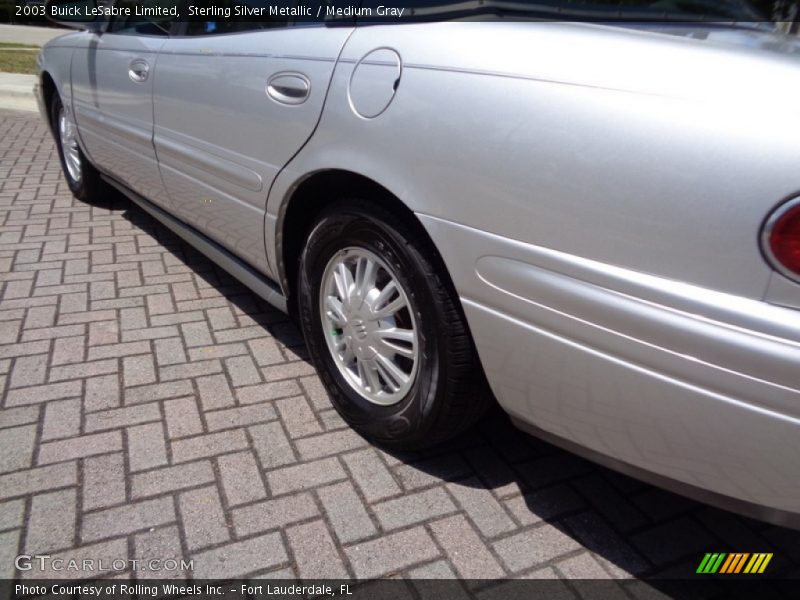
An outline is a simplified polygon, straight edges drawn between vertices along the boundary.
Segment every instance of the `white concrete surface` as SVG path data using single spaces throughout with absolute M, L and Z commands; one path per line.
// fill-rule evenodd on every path
M 0 43 L 17 43 L 41 46 L 50 40 L 71 31 L 69 29 L 41 27 L 22 25 L 0 24 Z
M 0 108 L 17 110 L 32 111 L 38 111 L 37 104 L 33 92 L 33 88 L 36 81 L 36 75 L 4 73 L 0 73 Z

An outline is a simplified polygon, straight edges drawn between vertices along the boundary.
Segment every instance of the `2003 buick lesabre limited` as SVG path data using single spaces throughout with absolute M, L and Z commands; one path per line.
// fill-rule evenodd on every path
M 474 424 L 494 396 L 520 427 L 599 462 L 691 496 L 778 523 L 800 525 L 800 45 L 760 24 L 551 23 L 515 4 L 485 2 L 458 6 L 450 19 L 444 4 L 436 21 L 385 24 L 201 21 L 109 19 L 54 40 L 41 52 L 39 101 L 57 142 L 66 179 L 76 198 L 92 202 L 111 184 L 273 304 L 297 316 L 315 365 L 337 409 L 353 428 L 382 445 L 410 448 L 437 443 Z

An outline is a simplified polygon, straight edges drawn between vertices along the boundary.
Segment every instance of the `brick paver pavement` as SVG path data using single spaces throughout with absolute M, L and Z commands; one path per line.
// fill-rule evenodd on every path
M 193 558 L 195 577 L 271 576 L 372 578 L 381 576 L 492 578 L 515 576 L 574 578 L 634 578 L 647 575 L 690 575 L 705 551 L 774 551 L 773 573 L 796 574 L 800 551 L 799 534 L 703 506 L 613 473 L 515 431 L 501 413 L 446 447 L 424 453 L 390 454 L 369 445 L 345 425 L 331 407 L 307 359 L 301 336 L 290 322 L 134 207 L 119 199 L 109 206 L 88 206 L 74 200 L 63 181 L 53 144 L 39 116 L 0 113 L 0 368 L 0 577 L 15 577 L 13 557 L 21 553 L 92 559 Z

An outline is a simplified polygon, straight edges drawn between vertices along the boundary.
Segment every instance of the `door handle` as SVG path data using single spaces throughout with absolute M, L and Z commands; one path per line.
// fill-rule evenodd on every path
M 145 82 L 148 78 L 149 74 L 149 65 L 144 59 L 134 59 L 129 65 L 128 75 L 131 80 L 137 83 Z
M 299 73 L 291 72 L 283 72 L 272 75 L 268 81 L 266 88 L 267 95 L 276 102 L 288 105 L 297 105 L 306 101 L 309 96 L 311 87 L 310 83 L 307 77 Z

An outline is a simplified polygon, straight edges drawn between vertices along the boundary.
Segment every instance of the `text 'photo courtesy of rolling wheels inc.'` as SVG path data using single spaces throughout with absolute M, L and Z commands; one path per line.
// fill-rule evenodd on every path
M 795 600 L 800 578 L 800 0 L 0 0 L 0 600 L 289 599 L 392 600 Z

